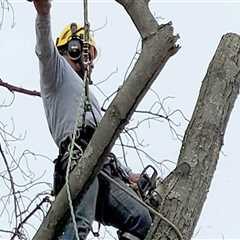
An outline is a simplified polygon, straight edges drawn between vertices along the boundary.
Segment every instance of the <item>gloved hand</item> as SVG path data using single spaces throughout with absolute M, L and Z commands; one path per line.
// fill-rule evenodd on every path
M 139 181 L 140 177 L 140 174 L 138 173 L 131 173 L 130 172 L 129 177 L 128 179 L 131 184 L 135 184 Z

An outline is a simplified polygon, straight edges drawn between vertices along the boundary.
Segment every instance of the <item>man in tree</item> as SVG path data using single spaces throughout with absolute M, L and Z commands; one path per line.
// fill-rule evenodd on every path
M 36 26 L 36 53 L 39 59 L 40 71 L 40 78 L 41 94 L 49 127 L 53 138 L 59 148 L 60 155 L 55 163 L 55 195 L 59 192 L 65 182 L 65 178 L 67 162 L 69 158 L 69 145 L 73 137 L 74 130 L 77 120 L 79 126 L 83 123 L 83 118 L 77 119 L 78 116 L 83 116 L 84 112 L 85 94 L 85 90 L 83 78 L 84 74 L 84 67 L 82 54 L 84 29 L 74 23 L 68 25 L 58 39 L 55 45 L 52 39 L 50 25 L 50 11 L 51 5 L 49 0 L 32 0 L 37 11 Z M 99 175 L 90 186 L 84 195 L 80 203 L 75 206 L 75 216 L 79 238 L 81 240 L 85 239 L 91 229 L 91 225 L 94 219 L 106 225 L 111 225 L 119 229 L 119 235 L 120 239 L 144 239 L 151 224 L 151 218 L 147 209 L 143 207 L 135 200 L 113 184 L 100 175 Z M 84 118 L 85 128 L 80 128 L 77 132 L 76 145 L 84 151 L 98 123 L 101 119 L 101 113 L 99 105 L 95 97 L 90 90 L 89 97 L 92 111 L 86 113 Z M 110 154 L 107 158 L 102 170 L 104 171 L 126 188 L 130 189 L 125 182 L 136 182 L 139 175 L 134 174 L 128 169 L 124 169 L 120 166 L 114 155 Z M 73 222 L 71 218 L 64 227 L 62 239 L 67 240 L 76 239 Z M 97 53 L 93 40 L 91 38 L 88 43 L 89 47 L 89 60 L 93 61 Z

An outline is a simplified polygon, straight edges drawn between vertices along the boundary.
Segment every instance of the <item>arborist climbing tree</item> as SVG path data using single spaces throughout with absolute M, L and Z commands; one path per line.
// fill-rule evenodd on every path
M 57 39 L 55 45 L 52 39 L 50 23 L 50 11 L 51 5 L 49 0 L 32 0 L 37 11 L 36 26 L 36 53 L 39 59 L 40 67 L 40 76 L 41 94 L 50 131 L 55 142 L 59 148 L 59 155 L 55 162 L 54 185 L 54 193 L 56 196 L 66 182 L 67 183 L 69 174 L 77 163 L 91 138 L 102 116 L 99 105 L 97 100 L 89 88 L 90 79 L 93 62 L 97 55 L 97 52 L 94 41 L 89 34 L 89 24 L 87 20 L 87 10 L 85 7 L 85 26 L 83 27 L 75 23 L 68 24 Z M 111 225 L 119 229 L 119 239 L 144 239 L 151 224 L 152 220 L 148 209 L 133 198 L 102 175 L 98 175 L 83 196 L 81 202 L 72 203 L 69 188 L 68 193 L 71 214 L 62 231 L 59 235 L 65 240 L 72 239 L 85 239 L 90 231 L 93 220 L 96 220 L 105 225 Z M 117 182 L 126 189 L 135 194 L 127 184 L 138 181 L 139 175 L 134 173 L 129 169 L 124 168 L 117 160 L 114 154 L 110 153 L 107 158 L 103 167 L 102 171 Z
M 58 223 L 62 221 L 63 216 L 71 207 L 71 215 L 60 236 L 66 239 L 68 231 L 73 239 L 84 238 L 91 227 L 91 221 L 84 219 L 84 211 L 89 210 L 88 206 L 95 206 L 94 213 L 103 217 L 100 222 L 114 225 L 112 220 L 121 213 L 120 205 L 111 208 L 107 204 L 99 214 L 98 199 L 103 195 L 101 204 L 109 203 L 107 199 L 114 187 L 111 183 L 115 178 L 119 183 L 119 187 L 115 188 L 117 193 L 124 188 L 131 192 L 124 182 L 131 178 L 131 173 L 124 177 L 120 168 L 116 166 L 117 162 L 115 156 L 111 154 L 106 156 L 121 130 L 126 124 L 138 104 L 169 58 L 177 52 L 178 48 L 175 44 L 179 37 L 173 35 L 173 29 L 171 23 L 159 25 L 154 19 L 149 10 L 148 5 L 149 1 L 143 0 L 129 1 L 117 0 L 128 12 L 142 37 L 142 50 L 138 60 L 126 81 L 121 88 L 101 121 L 101 127 L 97 127 L 101 114 L 97 115 L 99 108 L 94 103 L 91 92 L 88 88 L 91 70 L 90 65 L 96 55 L 91 55 L 91 49 L 96 47 L 84 36 L 88 33 L 89 25 L 83 29 L 83 37 L 78 35 L 78 26 L 74 23 L 69 26 L 70 37 L 65 44 L 67 48 L 61 53 L 59 47 L 54 46 L 50 33 L 49 11 L 50 7 L 49 2 L 45 0 L 34 1 L 39 14 L 37 21 L 37 31 L 38 41 L 36 50 L 40 60 L 42 93 L 50 129 L 54 138 L 60 149 L 60 154 L 56 162 L 55 191 L 56 195 L 64 182 L 65 185 L 56 198 L 42 224 L 39 232 L 34 239 L 38 240 L 55 239 L 55 230 Z M 227 122 L 239 89 L 239 67 L 237 63 L 239 55 L 239 36 L 235 34 L 227 34 L 222 39 L 205 77 L 194 114 L 185 135 L 177 166 L 171 174 L 161 182 L 159 189 L 162 199 L 161 205 L 158 209 L 173 222 L 181 231 L 185 239 L 191 238 L 207 194 L 216 165 L 222 144 Z M 176 239 L 176 229 L 161 218 L 150 231 L 154 239 Z M 89 179 L 87 186 L 92 183 L 81 203 L 77 202 L 72 203 L 71 196 L 76 200 L 78 194 L 83 192 L 87 179 Z M 130 231 L 128 224 L 125 234 L 120 234 L 121 238 L 141 238 L 134 235 L 136 229 Z M 104 155 L 106 158 L 106 162 L 100 175 L 92 182 L 104 160 Z M 97 196 L 94 205 L 86 201 L 86 194 L 93 200 L 92 195 Z M 124 219 L 114 224 L 123 231 Z M 111 211 L 111 222 L 106 221 L 106 212 Z M 149 215 L 147 209 L 140 207 L 136 210 L 144 209 L 145 216 Z M 106 141 L 101 141 L 101 136 L 107 134 Z M 75 115 L 73 120 L 69 117 L 68 113 Z M 66 96 L 66 89 L 72 93 Z M 223 72 L 227 74 L 219 74 L 219 68 Z M 125 194 L 122 190 L 122 196 L 130 196 Z M 85 200 L 86 208 L 82 207 Z M 100 186 L 105 186 L 102 192 Z M 93 131 L 95 136 L 90 138 Z M 87 139 L 91 138 L 90 145 Z M 132 220 L 136 221 L 135 214 Z M 69 183 L 71 188 L 71 195 L 69 189 Z M 91 188 L 93 195 L 89 194 Z M 143 216 L 141 211 L 139 217 Z M 128 216 L 132 217 L 131 212 Z M 83 149 L 87 146 L 87 150 Z

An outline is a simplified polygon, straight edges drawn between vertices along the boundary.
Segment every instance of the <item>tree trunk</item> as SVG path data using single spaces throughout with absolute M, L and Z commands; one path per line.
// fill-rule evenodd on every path
M 173 223 L 181 232 L 184 240 L 191 239 L 209 190 L 212 178 L 215 171 L 225 132 L 229 117 L 239 92 L 240 82 L 240 36 L 231 33 L 224 35 L 210 64 L 206 75 L 203 81 L 195 109 L 191 120 L 186 131 L 179 157 L 176 169 L 160 184 L 158 189 L 163 199 L 158 210 Z M 170 240 L 177 239 L 175 231 L 167 224 L 163 220 L 155 219 L 155 224 L 146 239 L 159 240 L 167 239 Z

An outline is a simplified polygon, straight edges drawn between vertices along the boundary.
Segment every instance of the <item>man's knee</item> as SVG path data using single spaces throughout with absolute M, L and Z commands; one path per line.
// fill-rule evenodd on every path
M 150 214 L 148 209 L 144 207 L 143 206 L 140 210 L 139 208 L 139 212 L 136 212 L 135 217 L 139 219 L 139 223 L 141 226 L 147 228 L 145 229 L 149 229 L 152 222 L 152 218 Z
M 131 216 L 130 217 L 129 225 L 128 230 L 127 228 L 125 232 L 124 231 L 122 232 L 124 233 L 126 232 L 132 234 L 141 240 L 143 240 L 147 234 L 150 227 L 152 223 L 152 219 L 149 212 L 146 208 L 142 208 L 137 211 Z
M 119 240 L 144 240 L 149 230 L 152 223 L 152 219 L 148 211 L 147 211 L 139 215 L 134 215 L 130 217 L 130 222 L 129 226 L 125 229 L 123 230 L 119 230 L 118 233 Z

